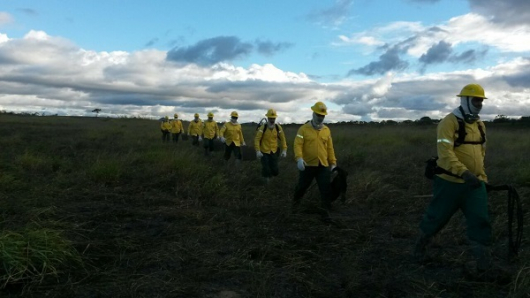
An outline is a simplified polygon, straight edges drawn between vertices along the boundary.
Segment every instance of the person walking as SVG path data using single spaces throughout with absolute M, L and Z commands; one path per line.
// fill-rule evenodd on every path
M 227 161 L 229 160 L 233 152 L 235 159 L 236 165 L 240 164 L 242 158 L 240 146 L 246 146 L 243 135 L 241 126 L 238 122 L 238 115 L 237 111 L 231 112 L 231 117 L 230 121 L 224 123 L 220 131 L 220 139 L 225 145 L 224 159 Z
M 172 135 L 172 138 L 173 142 L 178 143 L 179 137 L 182 132 L 184 132 L 184 129 L 181 120 L 178 119 L 178 114 L 176 113 L 174 114 L 174 118 L 171 122 L 171 127 L 170 131 Z
M 208 118 L 209 119 L 204 122 L 202 131 L 203 135 L 203 144 L 205 151 L 205 156 L 209 156 L 211 152 L 215 151 L 214 150 L 214 140 L 215 138 L 219 138 L 220 134 L 219 128 L 216 121 L 214 121 L 214 115 L 211 111 L 207 114 Z
M 278 156 L 285 158 L 287 154 L 287 145 L 284 132 L 281 126 L 276 123 L 277 114 L 274 109 L 269 109 L 265 115 L 267 118 L 267 122 L 258 128 L 254 141 L 254 146 L 256 150 L 256 156 L 261 163 L 262 167 L 262 174 L 265 184 L 269 183 L 271 177 L 279 175 L 278 160 Z M 281 149 L 279 148 L 281 143 Z
M 293 200 L 293 214 L 299 211 L 301 199 L 315 178 L 320 192 L 321 202 L 321 211 L 322 219 L 326 222 L 331 222 L 329 215 L 329 211 L 331 207 L 330 196 L 330 174 L 337 164 L 337 160 L 335 154 L 330 129 L 322 123 L 327 113 L 327 106 L 322 102 L 318 102 L 310 108 L 313 110 L 312 119 L 300 127 L 296 135 L 294 142 L 294 154 L 299 172 L 299 178 L 295 190 Z
M 437 137 L 438 167 L 443 169 L 446 173 L 435 175 L 433 183 L 433 197 L 420 223 L 420 234 L 416 242 L 413 254 L 419 262 L 425 260 L 426 252 L 426 247 L 434 236 L 445 226 L 456 211 L 461 210 L 466 218 L 467 228 L 467 235 L 472 245 L 472 250 L 476 260 L 476 270 L 484 271 L 491 267 L 491 260 L 489 248 L 491 244 L 492 230 L 488 210 L 488 199 L 485 184 L 487 180 L 484 165 L 484 160 L 486 149 L 486 128 L 479 115 L 483 105 L 483 100 L 487 98 L 483 88 L 477 84 L 470 84 L 465 86 L 457 96 L 460 97 L 460 106 L 442 120 L 437 126 Z
M 162 121 L 160 127 L 161 127 L 162 137 L 162 141 L 165 142 L 169 142 L 169 136 L 171 128 L 171 124 L 168 116 L 165 116 Z
M 200 118 L 198 113 L 194 113 L 194 120 L 189 123 L 187 133 L 192 139 L 192 145 L 197 146 L 199 146 L 199 142 L 202 141 L 202 136 L 201 138 L 202 132 L 202 122 Z

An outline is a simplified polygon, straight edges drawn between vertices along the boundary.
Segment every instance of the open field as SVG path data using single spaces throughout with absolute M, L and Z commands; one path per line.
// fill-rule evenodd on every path
M 339 165 L 350 172 L 346 204 L 335 202 L 332 216 L 338 224 L 325 225 L 311 209 L 318 204 L 318 189 L 312 186 L 303 203 L 308 212 L 294 215 L 290 214 L 290 204 L 298 175 L 292 152 L 292 144 L 298 125 L 285 127 L 289 144 L 288 158 L 280 162 L 280 175 L 268 187 L 261 184 L 258 161 L 244 162 L 239 170 L 223 161 L 218 151 L 209 159 L 189 141 L 176 144 L 161 142 L 158 122 L 152 120 L 20 116 L 0 114 L 0 255 L 3 265 L 0 269 L 0 297 L 336 297 L 529 297 L 530 275 L 529 228 L 525 230 L 522 250 L 518 258 L 507 262 L 507 202 L 505 193 L 491 193 L 490 208 L 494 230 L 494 259 L 510 274 L 495 282 L 482 282 L 471 277 L 464 268 L 471 258 L 465 236 L 465 222 L 458 212 L 429 248 L 432 260 L 424 264 L 415 263 L 410 256 L 418 225 L 429 199 L 432 183 L 423 177 L 424 161 L 435 153 L 435 126 L 403 125 L 384 126 L 330 125 Z M 529 223 L 530 167 L 528 128 L 488 124 L 487 173 L 492 184 L 512 184 L 517 188 L 525 209 L 525 222 Z M 252 144 L 255 126 L 245 126 L 246 144 Z

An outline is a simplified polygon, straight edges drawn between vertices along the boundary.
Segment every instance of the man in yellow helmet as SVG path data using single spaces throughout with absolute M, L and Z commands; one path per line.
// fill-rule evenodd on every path
M 194 113 L 194 120 L 191 121 L 188 126 L 187 134 L 192 137 L 192 145 L 198 146 L 200 141 L 202 141 L 202 136 L 201 138 L 202 133 L 202 129 L 203 125 L 198 113 Z
M 169 142 L 169 136 L 171 128 L 171 124 L 168 116 L 165 116 L 162 121 L 160 127 L 161 127 L 162 137 L 162 141 L 165 142 Z
M 337 161 L 335 154 L 330 129 L 322 123 L 327 113 L 327 106 L 322 102 L 318 102 L 310 108 L 313 110 L 312 120 L 301 126 L 298 131 L 294 141 L 294 153 L 299 171 L 299 179 L 295 191 L 293 199 L 293 212 L 297 212 L 299 208 L 301 199 L 310 185 L 312 180 L 316 178 L 321 197 L 322 216 L 324 221 L 330 221 L 329 215 L 330 203 L 330 176 L 331 170 L 336 167 Z
M 176 113 L 174 114 L 174 118 L 171 122 L 171 127 L 170 131 L 172 135 L 172 138 L 173 142 L 177 143 L 180 135 L 183 131 L 184 132 L 183 126 L 181 120 L 178 119 L 178 114 Z
M 232 151 L 236 160 L 236 164 L 240 163 L 242 158 L 240 146 L 246 146 L 243 135 L 241 126 L 238 122 L 238 115 L 237 111 L 231 112 L 231 117 L 230 121 L 224 123 L 224 124 L 220 131 L 220 139 L 225 145 L 225 149 L 224 158 L 227 162 L 229 160 L 232 153 Z
M 265 115 L 267 118 L 267 122 L 259 127 L 255 137 L 254 144 L 257 158 L 261 161 L 262 167 L 262 175 L 265 179 L 265 183 L 268 184 L 270 178 L 279 174 L 278 164 L 279 142 L 281 142 L 281 152 L 280 156 L 284 158 L 286 157 L 287 145 L 284 132 L 280 125 L 276 123 L 277 114 L 274 109 L 269 109 Z
M 208 116 L 208 120 L 204 122 L 202 131 L 204 140 L 203 145 L 205 150 L 205 154 L 206 156 L 210 155 L 211 152 L 214 151 L 214 140 L 215 138 L 219 138 L 220 133 L 219 128 L 216 121 L 213 120 L 214 114 L 210 111 L 207 116 Z
M 420 261 L 425 260 L 426 246 L 435 235 L 445 226 L 456 211 L 461 209 L 466 217 L 467 227 L 467 236 L 471 240 L 473 252 L 477 261 L 477 270 L 482 271 L 487 270 L 491 264 L 489 249 L 491 242 L 491 226 L 488 211 L 488 200 L 485 185 L 487 181 L 484 165 L 484 160 L 486 148 L 485 127 L 479 116 L 485 97 L 484 89 L 479 84 L 470 84 L 465 86 L 457 96 L 460 97 L 460 106 L 442 120 L 437 126 L 437 137 L 438 167 L 442 168 L 445 173 L 434 176 L 433 191 L 433 197 L 420 224 L 420 235 L 415 243 L 414 256 Z

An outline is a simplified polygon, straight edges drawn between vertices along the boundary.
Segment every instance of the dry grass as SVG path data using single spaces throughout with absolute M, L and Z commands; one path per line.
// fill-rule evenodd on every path
M 259 162 L 246 162 L 236 169 L 233 163 L 225 163 L 217 151 L 210 159 L 203 156 L 202 148 L 192 147 L 190 142 L 162 144 L 157 122 L 139 119 L 117 119 L 0 116 L 0 221 L 4 254 L 15 255 L 22 242 L 41 243 L 33 251 L 47 251 L 16 266 L 3 260 L 1 297 L 220 297 L 228 295 L 243 297 L 528 297 L 530 278 L 528 247 L 525 241 L 519 258 L 507 262 L 506 195 L 498 192 L 491 195 L 490 206 L 494 229 L 494 256 L 497 264 L 510 274 L 496 283 L 474 280 L 465 269 L 470 259 L 462 214 L 457 214 L 430 247 L 431 261 L 419 265 L 409 257 L 419 222 L 429 199 L 432 184 L 422 176 L 424 162 L 434 151 L 435 126 L 359 126 L 335 125 L 331 127 L 339 164 L 350 172 L 346 204 L 336 203 L 332 215 L 338 224 L 323 224 L 314 210 L 318 203 L 318 188 L 313 186 L 304 199 L 305 213 L 292 215 L 289 208 L 298 173 L 290 149 L 288 159 L 280 161 L 281 174 L 267 187 L 261 183 Z M 530 141 L 520 136 L 526 132 L 490 124 L 487 163 L 491 182 L 495 184 L 515 184 L 526 208 L 530 192 L 526 151 Z M 286 126 L 290 147 L 298 126 Z M 254 135 L 254 126 L 246 126 L 245 135 L 248 144 Z

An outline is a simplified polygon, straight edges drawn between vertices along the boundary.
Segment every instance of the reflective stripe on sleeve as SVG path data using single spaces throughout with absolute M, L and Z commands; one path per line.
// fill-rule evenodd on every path
M 446 139 L 438 139 L 437 142 L 439 143 L 443 143 L 441 142 L 446 143 L 452 144 L 452 142 L 450 140 Z
M 301 135 L 297 134 L 297 138 L 298 137 L 303 139 L 304 137 Z

